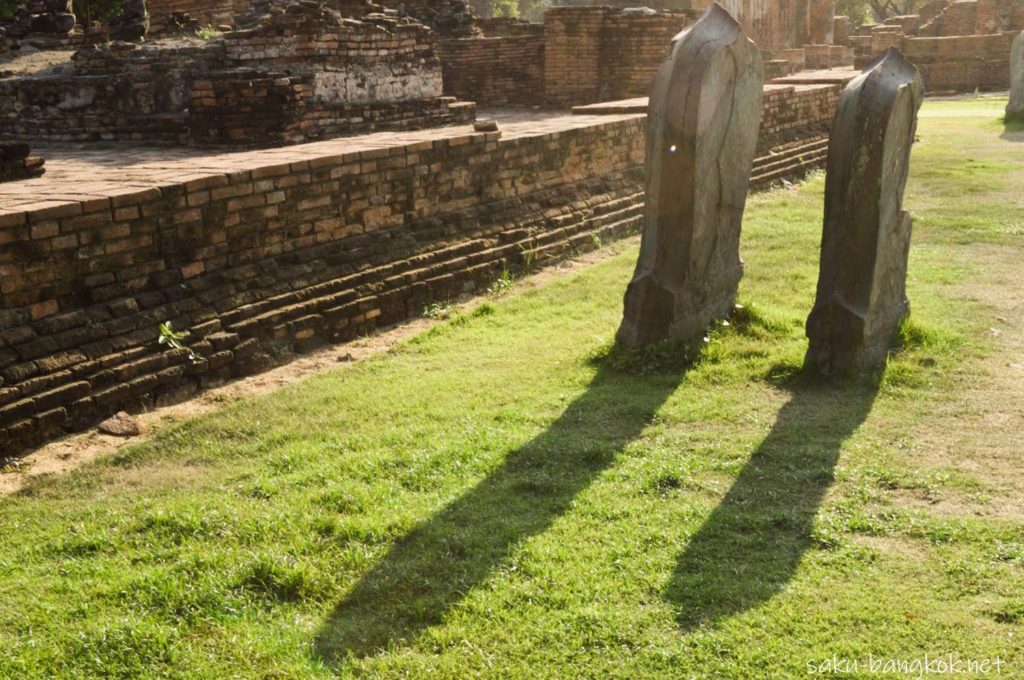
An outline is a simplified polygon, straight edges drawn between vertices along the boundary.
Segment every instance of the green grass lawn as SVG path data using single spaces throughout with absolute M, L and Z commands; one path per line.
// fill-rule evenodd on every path
M 751 197 L 744 229 L 743 313 L 713 332 L 696 362 L 684 370 L 670 353 L 629 372 L 609 352 L 638 247 L 636 238 L 610 247 L 607 261 L 539 286 L 527 281 L 381 356 L 186 423 L 71 474 L 35 481 L 14 497 L 0 498 L 0 677 L 326 677 L 333 674 L 396 677 L 793 677 L 807 675 L 809 660 L 937 657 L 1001 660 L 1004 677 L 1024 677 L 1024 528 L 1012 502 L 1024 465 L 1003 439 L 941 456 L 946 446 L 985 438 L 985 415 L 1021 393 L 970 401 L 1002 350 L 989 331 L 1005 300 L 1024 296 L 1019 264 L 1024 252 L 1024 132 L 1006 130 L 998 119 L 1005 100 L 928 102 L 923 109 L 907 206 L 916 216 L 909 285 L 913 313 L 900 350 L 877 387 L 817 388 L 796 377 L 806 346 L 802 326 L 814 300 L 824 178 Z M 986 461 L 1003 455 L 1012 461 L 991 473 Z

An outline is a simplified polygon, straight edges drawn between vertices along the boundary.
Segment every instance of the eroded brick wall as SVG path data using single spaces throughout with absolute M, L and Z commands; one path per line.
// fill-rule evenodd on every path
M 561 7 L 549 10 L 545 15 L 545 43 L 544 94 L 546 101 L 552 104 L 566 106 L 596 102 L 601 81 L 599 67 L 601 48 L 601 30 L 607 9 L 591 7 Z
M 424 25 L 393 20 L 355 22 L 313 6 L 293 5 L 287 14 L 275 14 L 256 29 L 226 33 L 222 40 L 200 44 L 127 46 L 115 44 L 75 53 L 75 72 L 0 80 L 0 139 L 28 139 L 32 141 L 74 141 L 125 140 L 170 143 L 269 145 L 377 130 L 436 126 L 473 119 L 474 107 L 456 104 L 443 96 L 442 71 L 434 34 Z
M 1007 31 L 1024 30 L 1024 3 L 1019 0 L 958 0 L 948 4 L 922 25 L 917 33 L 921 36 L 932 37 L 994 34 Z
M 309 156 L 308 160 L 211 174 L 144 190 L 122 190 L 107 198 L 55 203 L 0 214 L 0 453 L 10 453 L 64 430 L 84 427 L 119 409 L 171 402 L 227 378 L 268 367 L 270 350 L 304 349 L 324 340 L 338 340 L 420 313 L 428 301 L 453 296 L 498 276 L 503 268 L 592 245 L 594 236 L 615 237 L 639 227 L 644 118 L 634 116 L 499 142 L 496 134 L 461 134 L 431 141 Z M 188 344 L 203 357 L 197 363 L 156 343 L 157 326 L 168 319 L 176 329 L 189 331 Z
M 768 84 L 764 87 L 763 110 L 757 150 L 760 156 L 791 143 L 820 138 L 828 136 L 837 108 L 840 89 L 838 85 L 811 85 L 801 86 Z

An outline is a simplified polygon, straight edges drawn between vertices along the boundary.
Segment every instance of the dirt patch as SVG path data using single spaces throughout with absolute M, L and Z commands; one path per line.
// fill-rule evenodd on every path
M 296 359 L 275 369 L 212 389 L 188 401 L 135 415 L 143 433 L 139 437 L 125 438 L 105 435 L 96 430 L 71 435 L 46 445 L 12 463 L 0 473 L 0 496 L 15 493 L 33 478 L 45 475 L 66 473 L 102 456 L 112 453 L 127 445 L 144 441 L 157 433 L 185 420 L 209 413 L 242 399 L 271 392 L 324 371 L 337 370 L 358 361 L 390 351 L 399 343 L 444 321 L 419 318 L 351 342 L 327 347 Z M 553 278 L 574 272 L 617 255 L 627 248 L 635 247 L 638 239 L 634 237 L 550 267 L 516 282 L 516 288 L 527 289 L 542 286 Z M 465 310 L 481 302 L 486 296 L 465 296 L 453 305 L 458 310 Z
M 76 50 L 38 50 L 24 45 L 20 50 L 12 51 L 0 56 L 0 78 L 16 76 L 37 75 L 60 72 L 66 69 L 70 70 L 73 66 L 71 58 Z
M 990 310 L 989 326 L 983 333 L 995 349 L 992 353 L 958 378 L 957 387 L 915 431 L 913 437 L 913 463 L 920 466 L 953 469 L 980 481 L 984 487 L 980 498 L 970 498 L 959 492 L 940 491 L 938 500 L 902 499 L 906 505 L 928 506 L 932 512 L 943 514 L 957 513 L 1016 518 L 1024 517 L 1024 361 L 1024 279 L 1020 277 L 1019 248 L 1006 246 L 974 244 L 965 248 L 964 257 L 978 273 L 950 287 L 952 298 L 980 303 Z
M 920 561 L 927 557 L 929 547 L 926 543 L 900 536 L 875 536 L 863 534 L 852 535 L 852 541 L 884 555 Z

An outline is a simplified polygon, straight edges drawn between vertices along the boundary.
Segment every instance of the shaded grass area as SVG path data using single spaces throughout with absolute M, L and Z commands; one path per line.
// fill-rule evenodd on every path
M 914 314 L 879 385 L 825 389 L 799 380 L 804 322 L 815 293 L 823 179 L 752 197 L 744 234 L 743 309 L 698 349 L 622 357 L 611 346 L 635 255 L 635 239 L 604 263 L 537 288 L 524 283 L 402 345 L 396 352 L 197 419 L 66 477 L 42 480 L 0 503 L 0 677 L 328 677 L 335 674 L 395 677 L 789 677 L 806 674 L 808 660 L 953 654 L 963 658 L 996 658 L 1021 670 L 1024 575 L 1024 532 L 1019 521 L 963 514 L 939 515 L 900 503 L 896 492 L 918 489 L 949 498 L 994 496 L 984 480 L 919 461 L 911 454 L 914 432 L 932 422 L 935 407 L 971 379 L 973 366 L 992 351 L 984 336 L 992 311 L 958 292 L 986 275 L 972 259 L 973 247 L 999 247 L 1016 257 L 1024 154 L 999 118 L 1003 101 L 926 103 L 907 202 L 916 217 L 909 289 Z

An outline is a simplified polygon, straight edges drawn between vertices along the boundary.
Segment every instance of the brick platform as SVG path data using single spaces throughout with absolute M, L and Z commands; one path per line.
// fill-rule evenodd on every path
M 620 106 L 617 113 L 484 112 L 499 122 L 499 133 L 474 133 L 470 126 L 374 134 L 271 149 L 234 152 L 128 147 L 49 150 L 45 177 L 0 185 L 0 454 L 13 455 L 63 432 L 85 428 L 121 409 L 140 409 L 178 401 L 230 378 L 264 370 L 293 354 L 326 342 L 338 342 L 421 313 L 426 304 L 486 286 L 507 268 L 514 271 L 594 248 L 596 243 L 639 231 L 641 222 L 645 116 Z M 762 185 L 821 162 L 825 142 L 812 122 L 830 116 L 838 86 L 768 87 L 765 131 L 776 144 L 759 158 L 755 184 Z M 200 358 L 157 344 L 159 324 L 166 321 L 187 334 L 185 342 Z M 810 116 L 810 127 L 800 128 L 795 121 Z
M 174 402 L 227 379 L 268 368 L 283 357 L 328 341 L 340 341 L 420 313 L 428 302 L 454 296 L 495 280 L 502 272 L 592 248 L 597 238 L 615 238 L 638 230 L 642 204 L 643 116 L 564 116 L 501 118 L 502 133 L 475 134 L 469 127 L 402 133 L 384 133 L 269 150 L 233 153 L 157 150 L 49 151 L 48 176 L 0 187 L 0 454 L 10 455 L 62 432 L 87 427 L 113 412 Z M 158 325 L 166 320 L 188 335 L 186 343 L 202 357 L 197 361 L 157 343 Z

